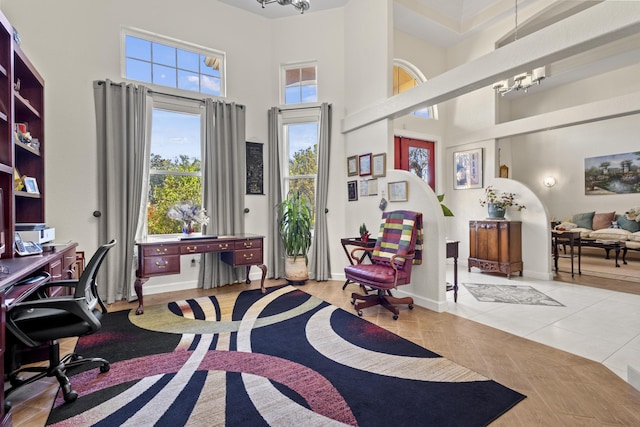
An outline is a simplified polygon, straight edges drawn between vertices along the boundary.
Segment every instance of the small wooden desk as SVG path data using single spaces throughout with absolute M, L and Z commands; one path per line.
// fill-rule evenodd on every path
M 263 236 L 248 234 L 231 236 L 199 236 L 187 237 L 177 236 L 173 238 L 164 236 L 160 239 L 150 237 L 143 241 L 136 242 L 138 249 L 138 265 L 136 273 L 137 278 L 134 286 L 139 303 L 136 314 L 143 314 L 143 298 L 142 285 L 151 277 L 176 274 L 180 274 L 180 255 L 214 252 L 218 252 L 222 261 L 234 267 L 246 266 L 246 283 L 250 284 L 249 274 L 251 266 L 256 265 L 262 270 L 261 287 L 262 293 L 265 293 L 264 283 L 267 271 L 267 267 L 263 263 Z
M 458 286 L 458 264 L 457 264 L 459 252 L 459 241 L 446 241 L 446 258 L 453 258 L 454 264 L 454 283 L 452 287 L 447 286 L 447 290 L 454 290 L 454 302 L 457 302 Z
M 350 263 L 350 265 L 354 265 L 354 263 L 347 246 L 352 246 L 367 249 L 373 249 L 376 243 L 376 239 L 371 239 L 364 243 L 359 237 L 353 237 L 351 238 L 341 238 L 341 244 L 346 255 Z M 371 262 L 371 251 L 365 250 L 359 259 L 360 264 L 367 256 Z M 343 291 L 351 281 L 347 279 L 342 287 Z

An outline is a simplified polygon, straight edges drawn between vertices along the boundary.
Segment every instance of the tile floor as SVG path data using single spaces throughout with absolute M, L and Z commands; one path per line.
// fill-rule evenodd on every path
M 514 276 L 510 279 L 500 276 L 481 273 L 474 269 L 469 273 L 464 266 L 459 266 L 459 283 L 458 302 L 454 304 L 452 291 L 447 292 L 448 312 L 482 324 L 599 362 L 624 379 L 628 380 L 628 366 L 640 371 L 640 295 L 636 295 L 562 282 L 540 280 Z M 464 282 L 505 285 L 514 284 L 529 285 L 562 303 L 566 307 L 554 307 L 477 301 L 463 286 Z M 448 281 L 453 279 L 453 267 L 449 264 L 447 274 Z

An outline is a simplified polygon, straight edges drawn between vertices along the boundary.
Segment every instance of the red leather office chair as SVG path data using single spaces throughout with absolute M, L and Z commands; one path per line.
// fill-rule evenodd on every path
M 359 316 L 362 316 L 362 309 L 376 305 L 381 305 L 393 313 L 394 320 L 398 319 L 399 311 L 396 305 L 403 304 L 408 304 L 409 308 L 413 309 L 413 301 L 411 297 L 398 298 L 391 296 L 391 289 L 410 283 L 412 264 L 421 262 L 422 234 L 422 213 L 401 210 L 383 213 L 382 221 L 378 238 L 374 249 L 357 248 L 352 251 L 351 255 L 357 264 L 345 267 L 346 278 L 352 281 L 376 290 L 377 294 L 363 295 L 352 292 L 352 301 Z M 360 257 L 354 253 L 370 249 L 372 264 L 360 264 Z

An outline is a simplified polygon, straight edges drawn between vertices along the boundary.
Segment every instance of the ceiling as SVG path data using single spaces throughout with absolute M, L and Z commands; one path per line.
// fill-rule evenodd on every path
M 394 0 L 394 26 L 408 33 L 437 45 L 444 47 L 450 46 L 475 33 L 498 19 L 502 19 L 507 14 L 513 14 L 515 0 Z M 257 0 L 218 0 L 224 3 L 258 14 L 267 18 L 274 19 L 295 15 L 299 13 L 293 6 L 281 6 L 276 3 L 267 5 L 263 9 Z M 350 0 L 310 0 L 310 8 L 306 13 L 316 13 L 323 10 L 344 7 Z M 518 8 L 524 7 L 533 0 L 518 0 Z
M 410 34 L 431 44 L 445 48 L 452 46 L 476 34 L 506 18 L 513 19 L 515 29 L 516 7 L 519 14 L 540 0 L 393 0 L 394 29 Z M 638 48 L 630 50 L 624 47 L 606 46 L 593 50 L 589 54 L 547 65 L 547 78 L 544 85 L 534 86 L 529 90 L 534 92 L 550 89 L 576 79 L 580 79 L 640 62 L 640 35 L 634 35 Z M 518 36 L 522 37 L 585 9 L 598 4 L 603 0 L 581 0 L 579 1 L 559 1 L 548 3 L 549 7 L 524 15 L 534 15 L 535 19 L 526 22 L 522 19 L 518 19 Z M 267 5 L 263 9 L 257 0 L 217 0 L 229 5 L 243 9 L 270 19 L 276 19 L 300 14 L 293 6 L 281 6 L 276 3 Z M 306 13 L 317 13 L 325 10 L 344 7 L 348 4 L 350 0 L 310 0 L 310 8 Z M 513 34 L 507 34 L 499 45 L 503 45 L 512 41 Z M 525 91 L 512 91 L 507 97 L 521 97 Z

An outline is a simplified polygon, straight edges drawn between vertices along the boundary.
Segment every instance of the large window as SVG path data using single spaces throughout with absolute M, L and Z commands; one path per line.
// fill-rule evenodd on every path
M 147 206 L 147 229 L 149 235 L 180 233 L 183 225 L 181 222 L 168 218 L 167 213 L 170 207 L 177 203 L 188 200 L 198 206 L 202 206 L 201 117 L 198 107 L 181 107 L 176 105 L 154 102 L 154 107 L 152 119 L 152 133 L 149 180 L 150 181 L 149 198 Z M 196 223 L 196 232 L 200 226 Z
M 310 205 L 315 215 L 315 192 L 318 167 L 318 120 L 314 117 L 307 117 L 290 120 L 283 119 L 283 132 L 285 148 L 282 152 L 288 157 L 284 160 L 287 165 L 283 168 L 284 194 L 290 191 L 300 191 L 302 195 Z
M 282 66 L 281 70 L 282 92 L 282 104 L 296 104 L 317 102 L 318 98 L 317 89 L 317 66 L 313 63 L 306 63 L 304 64 L 295 64 Z
M 225 66 L 225 54 L 218 51 L 131 29 L 124 29 L 123 34 L 123 76 L 128 79 L 161 86 L 217 96 L 225 96 L 224 72 Z

